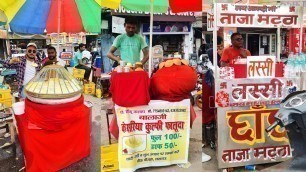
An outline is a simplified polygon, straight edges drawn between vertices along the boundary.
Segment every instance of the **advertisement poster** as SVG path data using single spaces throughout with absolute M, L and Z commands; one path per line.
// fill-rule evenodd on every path
M 124 25 L 125 21 L 125 18 L 120 17 L 112 16 L 112 33 L 117 33 L 121 34 L 126 33 Z
M 68 38 L 69 42 L 70 43 L 74 43 L 79 44 L 83 42 L 83 35 L 81 34 L 77 34 L 69 33 L 69 40 Z M 84 37 L 86 40 L 85 36 Z
M 51 35 L 50 33 L 51 44 L 57 44 L 57 43 L 61 44 L 65 44 L 66 42 L 66 34 L 59 34 L 59 38 L 57 33 L 52 33 Z
M 72 59 L 73 55 L 73 53 L 71 52 L 61 52 L 60 54 L 60 58 L 63 59 Z
M 186 99 L 180 102 L 170 102 L 158 100 L 152 100 L 148 106 L 141 106 L 128 108 L 122 107 L 116 105 L 115 107 L 120 135 L 118 146 L 118 155 L 120 172 L 133 171 L 140 168 L 154 166 L 165 166 L 173 164 L 188 163 L 188 155 L 190 132 L 190 99 Z
M 269 107 L 263 106 L 239 107 L 218 108 L 218 116 L 217 120 L 218 126 L 218 160 L 219 168 L 235 167 L 249 165 L 278 162 L 284 161 L 292 157 L 292 150 L 285 129 L 278 126 L 269 133 L 265 132 L 265 129 L 271 125 L 275 121 L 274 117 L 278 110 L 277 104 Z

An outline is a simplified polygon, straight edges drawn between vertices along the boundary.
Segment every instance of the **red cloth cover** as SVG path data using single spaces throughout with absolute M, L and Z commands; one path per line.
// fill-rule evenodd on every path
M 176 13 L 181 12 L 196 11 L 194 12 L 198 11 L 198 12 L 202 11 L 202 0 L 190 0 L 192 1 L 184 0 L 169 0 L 169 2 L 172 12 Z
M 27 99 L 25 101 L 25 114 L 21 115 L 15 116 L 19 133 L 18 137 L 26 160 L 26 172 L 32 172 L 57 171 L 66 167 L 82 159 L 90 154 L 90 122 L 89 118 L 90 114 L 90 109 L 84 105 L 84 97 L 82 97 L 74 102 L 58 105 L 51 105 L 37 104 Z
M 174 65 L 170 67 L 165 67 L 159 70 L 155 73 L 151 79 L 151 84 L 150 88 L 151 94 L 152 99 L 169 101 L 171 102 L 180 101 L 187 98 L 188 99 L 190 95 L 190 92 L 194 90 L 196 85 L 197 79 L 197 75 L 196 71 L 192 67 L 184 65 L 178 66 Z
M 111 83 L 110 90 L 112 94 L 112 98 L 114 103 L 120 106 L 125 107 L 132 107 L 137 106 L 146 105 L 150 102 L 150 98 L 149 89 L 150 81 L 147 73 L 143 71 L 134 71 L 136 72 L 122 73 L 112 72 L 111 77 Z
M 203 77 L 202 84 L 202 118 L 202 123 L 205 124 L 209 124 L 216 119 L 215 118 L 214 108 L 210 108 L 213 107 L 214 107 L 214 98 L 210 98 L 211 96 L 214 97 L 213 93 L 213 88 L 209 87 L 206 83 L 204 79 L 205 78 L 205 74 Z

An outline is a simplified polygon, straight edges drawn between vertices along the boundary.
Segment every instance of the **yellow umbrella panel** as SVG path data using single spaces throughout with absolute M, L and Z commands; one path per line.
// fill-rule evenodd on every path
M 22 7 L 26 0 L 1 0 L 0 3 L 0 10 L 4 11 L 5 15 L 6 14 L 8 24 L 11 20 L 12 20 L 20 8 Z

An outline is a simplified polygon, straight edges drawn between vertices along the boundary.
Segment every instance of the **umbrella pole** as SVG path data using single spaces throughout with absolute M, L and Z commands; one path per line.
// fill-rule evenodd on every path
M 154 11 L 153 6 L 154 0 L 150 0 L 151 4 L 150 2 L 150 38 L 149 43 L 150 41 L 149 45 L 150 43 L 149 48 L 149 77 L 151 77 L 152 69 L 152 53 L 153 55 L 152 50 L 152 41 L 153 37 L 152 39 L 153 35 L 153 15 Z
M 58 22 L 57 27 L 58 25 L 57 30 L 57 52 L 60 53 L 59 43 L 60 35 L 59 37 L 60 32 L 60 28 L 61 18 L 61 0 L 58 0 Z

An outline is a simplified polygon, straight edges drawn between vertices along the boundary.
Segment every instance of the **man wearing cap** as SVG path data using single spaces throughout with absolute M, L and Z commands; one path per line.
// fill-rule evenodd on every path
M 26 52 L 25 56 L 18 57 L 14 57 L 5 61 L 4 63 L 4 67 L 7 68 L 12 69 L 16 69 L 17 73 L 17 80 L 19 92 L 19 97 L 25 98 L 24 89 L 25 85 L 31 80 L 40 69 L 41 67 L 40 61 L 38 59 L 36 55 L 37 51 L 37 47 L 35 43 L 29 43 L 27 46 Z

